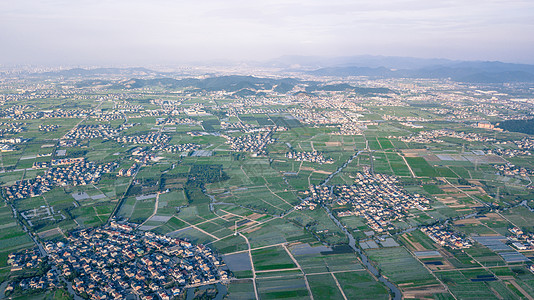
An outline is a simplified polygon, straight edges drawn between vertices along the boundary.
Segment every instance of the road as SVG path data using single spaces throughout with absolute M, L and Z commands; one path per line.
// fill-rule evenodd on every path
M 251 246 L 247 237 L 241 233 L 239 233 L 240 236 L 244 238 L 247 244 L 248 248 L 249 255 L 251 267 L 253 275 L 253 284 L 255 296 L 255 299 L 258 300 L 260 299 L 259 296 L 257 288 L 256 279 L 256 273 L 253 262 L 252 257 L 252 253 Z

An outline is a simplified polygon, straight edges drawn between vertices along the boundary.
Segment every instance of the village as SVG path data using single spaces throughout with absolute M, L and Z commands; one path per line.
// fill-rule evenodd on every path
M 534 170 L 529 169 L 524 167 L 517 166 L 508 163 L 504 165 L 494 165 L 494 168 L 497 169 L 499 174 L 505 176 L 521 176 L 523 177 L 534 176 Z
M 458 234 L 451 231 L 447 229 L 445 225 L 436 225 L 434 226 L 421 227 L 421 231 L 424 233 L 431 239 L 442 246 L 447 246 L 453 249 L 461 249 L 470 248 L 474 243 L 468 239 L 462 237 Z
M 286 153 L 286 157 L 290 159 L 295 159 L 293 160 L 300 161 L 313 162 L 321 164 L 331 164 L 335 161 L 331 158 L 325 158 L 323 154 L 316 151 L 311 151 L 313 152 L 290 152 Z
M 12 185 L 4 188 L 4 195 L 9 199 L 22 199 L 28 197 L 33 197 L 41 195 L 55 186 L 63 186 L 70 185 L 74 186 L 98 183 L 103 173 L 111 173 L 118 166 L 118 162 L 114 162 L 103 164 L 97 164 L 87 161 L 83 158 L 77 159 L 68 159 L 67 162 L 59 163 L 55 162 L 54 166 L 61 165 L 66 165 L 64 166 L 49 168 L 43 176 L 38 175 L 33 179 L 28 179 L 17 181 Z
M 458 132 L 453 130 L 443 129 L 439 130 L 425 131 L 421 131 L 418 135 L 414 135 L 399 137 L 399 140 L 405 142 L 426 143 L 424 144 L 433 143 L 441 143 L 445 142 L 439 138 L 444 137 L 456 138 L 471 142 L 475 141 L 484 142 L 493 141 L 496 139 L 484 137 L 476 133 L 472 133 Z
M 226 138 L 231 150 L 238 152 L 252 152 L 256 155 L 262 155 L 266 154 L 266 145 L 274 143 L 275 140 L 272 137 L 272 133 L 277 130 L 268 128 L 267 131 L 255 133 L 256 134 L 244 135 L 239 137 L 223 136 Z
M 104 125 L 100 124 L 98 125 L 80 125 L 74 128 L 63 137 L 65 139 L 72 139 L 87 140 L 100 138 L 105 139 L 111 139 L 119 134 L 119 130 L 111 128 L 109 125 Z
M 403 219 L 409 214 L 409 210 L 416 209 L 423 211 L 427 210 L 429 206 L 429 199 L 419 194 L 410 194 L 398 185 L 396 177 L 382 174 L 371 174 L 368 168 L 361 172 L 357 172 L 354 185 L 318 186 L 310 186 L 310 190 L 304 193 L 310 197 L 297 206 L 296 209 L 306 209 L 305 205 L 310 209 L 314 209 L 318 204 L 331 204 L 335 202 L 338 205 L 351 207 L 351 209 L 336 213 L 340 217 L 352 215 L 361 216 L 365 218 L 370 228 L 378 232 L 382 232 L 395 229 L 391 221 Z
M 228 271 L 223 270 L 224 262 L 208 248 L 202 245 L 195 245 L 187 241 L 147 232 L 136 232 L 133 225 L 113 221 L 108 225 L 91 229 L 85 229 L 72 232 L 65 242 L 47 242 L 44 247 L 52 269 L 44 276 L 18 281 L 11 281 L 6 289 L 6 293 L 16 288 L 23 289 L 44 289 L 57 287 L 60 281 L 56 276 L 61 276 L 70 282 L 74 291 L 79 295 L 94 299 L 124 299 L 129 295 L 134 295 L 140 299 L 170 299 L 183 293 L 185 288 L 229 281 Z M 13 271 L 35 268 L 44 261 L 37 249 L 10 254 L 9 261 Z M 60 274 L 53 273 L 56 269 Z

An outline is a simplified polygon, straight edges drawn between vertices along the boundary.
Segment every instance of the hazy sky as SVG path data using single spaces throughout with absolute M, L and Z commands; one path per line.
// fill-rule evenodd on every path
M 0 64 L 26 63 L 51 64 L 144 64 L 222 59 L 239 60 L 261 60 L 286 55 L 349 56 L 362 54 L 445 58 L 534 63 L 534 0 L 369 0 L 302 0 L 259 1 L 247 0 L 199 0 L 195 1 L 147 0 L 4 0 L 0 4 Z

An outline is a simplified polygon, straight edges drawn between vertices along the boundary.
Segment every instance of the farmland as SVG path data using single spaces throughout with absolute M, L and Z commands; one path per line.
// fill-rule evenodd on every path
M 2 203 L 0 207 L 0 281 L 14 286 L 12 297 L 74 296 L 62 287 L 27 288 L 24 282 L 53 269 L 48 261 L 36 268 L 16 267 L 8 255 L 46 247 L 58 250 L 81 232 L 100 243 L 101 231 L 137 236 L 152 244 L 166 239 L 201 252 L 209 248 L 222 264 L 202 266 L 202 256 L 185 256 L 178 261 L 168 260 L 174 268 L 211 270 L 189 277 L 186 285 L 176 272 L 173 279 L 156 290 L 157 274 L 141 270 L 133 276 L 140 287 L 123 286 L 119 292 L 134 297 L 136 288 L 154 296 L 174 290 L 183 298 L 274 299 L 396 299 L 403 298 L 466 299 L 476 298 L 521 299 L 534 295 L 534 246 L 532 170 L 532 135 L 515 132 L 503 132 L 484 127 L 486 108 L 493 111 L 488 123 L 516 116 L 527 117 L 532 110 L 531 102 L 512 101 L 508 90 L 498 95 L 505 98 L 502 108 L 494 104 L 490 87 L 473 87 L 447 81 L 350 80 L 349 89 L 337 90 L 331 79 L 291 80 L 242 76 L 207 76 L 182 83 L 180 79 L 84 78 L 14 79 L 0 82 L 0 146 L 0 178 Z M 165 261 L 171 251 L 161 248 L 151 248 L 150 259 Z M 52 274 L 48 277 L 60 276 L 86 291 L 89 285 L 73 283 L 76 276 Z M 140 248 L 127 253 L 135 259 L 146 259 Z M 96 295 L 111 292 L 99 287 L 90 291 Z M 99 263 L 88 265 L 96 273 Z M 50 256 L 46 249 L 37 256 Z M 360 92 L 363 84 L 370 94 Z M 420 103 L 424 95 L 429 103 Z

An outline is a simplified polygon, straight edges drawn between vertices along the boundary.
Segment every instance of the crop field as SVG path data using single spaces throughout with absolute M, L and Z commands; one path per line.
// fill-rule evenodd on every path
M 363 270 L 363 267 L 358 260 L 354 253 L 332 254 L 323 254 L 318 253 L 314 254 L 295 255 L 296 260 L 298 261 L 303 270 L 306 274 L 310 274 L 328 272 L 337 272 L 356 271 Z
M 338 281 L 342 288 L 345 294 L 348 299 L 389 299 L 389 292 L 385 286 L 378 282 L 366 271 L 359 271 L 357 272 L 345 272 L 335 273 L 334 275 Z
M 308 275 L 307 278 L 308 282 L 313 295 L 314 299 L 341 299 L 342 295 L 340 291 L 337 287 L 336 283 L 332 275 L 327 273 L 328 274 Z
M 228 291 L 229 295 L 232 299 L 241 300 L 247 300 L 254 299 L 255 297 L 253 285 L 252 281 L 233 281 L 228 287 Z
M 8 205 L 0 207 L 0 268 L 3 268 L 7 266 L 7 257 L 11 252 L 26 248 L 30 248 L 34 246 L 34 244 L 30 237 L 24 232 L 15 219 L 11 218 L 13 213 L 10 207 Z M 2 278 L 2 274 L 0 274 L 0 278 Z
M 451 271 L 447 272 L 437 273 L 437 276 L 446 284 L 450 287 L 452 293 L 456 296 L 462 299 L 498 299 L 497 295 L 494 294 L 490 288 L 488 288 L 488 283 L 482 282 L 473 282 L 468 279 L 470 278 L 458 271 Z
M 260 250 L 256 250 L 252 251 L 252 257 L 255 268 L 258 271 L 262 271 L 282 269 L 296 268 L 296 266 L 291 259 L 285 250 L 281 247 L 272 247 L 270 248 L 265 248 Z
M 253 248 L 254 247 L 259 247 L 281 243 L 298 241 L 305 242 L 314 241 L 313 236 L 308 232 L 297 226 L 279 219 L 276 219 L 254 229 L 244 233 L 248 238 Z
M 255 299 L 255 285 L 260 299 L 390 299 L 390 290 L 369 272 L 360 255 L 348 245 L 353 237 L 364 252 L 383 277 L 401 290 L 404 298 L 465 299 L 519 299 L 534 295 L 534 274 L 530 271 L 534 250 L 519 250 L 529 261 L 507 263 L 500 254 L 477 242 L 480 237 L 502 235 L 506 245 L 519 241 L 528 247 L 534 230 L 532 177 L 532 135 L 477 127 L 483 121 L 496 126 L 510 117 L 520 120 L 531 117 L 532 103 L 513 99 L 532 99 L 532 91 L 521 85 L 484 85 L 437 79 L 394 78 L 374 82 L 374 78 L 316 76 L 306 72 L 307 79 L 237 75 L 239 68 L 219 77 L 220 69 L 204 75 L 198 68 L 179 73 L 114 68 L 111 76 L 104 75 L 111 70 L 60 70 L 58 74 L 8 73 L 5 81 L 0 80 L 0 198 L 0 282 L 20 282 L 19 273 L 12 273 L 6 257 L 12 252 L 34 247 L 33 236 L 42 244 L 62 242 L 68 245 L 78 230 L 95 234 L 94 228 L 126 223 L 145 239 L 167 240 L 150 233 L 178 238 L 202 246 L 188 248 L 193 251 L 207 247 L 230 269 L 228 282 L 214 263 L 187 281 L 199 295 L 216 280 L 229 290 L 219 298 Z M 60 289 L 41 291 L 30 288 L 7 297 L 18 299 L 74 296 Z M 97 164 L 114 163 L 115 168 L 92 174 L 87 182 L 73 157 Z M 183 288 L 183 284 L 146 275 L 149 283 Z M 141 275 L 137 257 L 120 265 L 120 271 L 127 265 Z M 447 243 L 434 242 L 424 230 L 435 230 Z M 89 283 L 91 272 L 76 270 L 76 275 Z M 361 185 L 362 193 L 340 185 Z M 473 242 L 460 250 L 454 247 L 462 241 Z M 514 235 L 514 226 L 522 230 L 526 236 Z M 164 248 L 149 253 L 155 260 Z M 397 178 L 390 188 L 388 178 L 387 174 Z M 108 275 L 101 279 L 112 287 Z M 495 105 L 495 99 L 503 99 L 502 105 Z M 148 287 L 145 294 L 157 296 Z M 74 167 L 66 171 L 57 165 Z
M 406 157 L 405 159 L 409 164 L 414 173 L 418 176 L 430 177 L 434 177 L 439 176 L 439 175 L 435 170 L 424 158 L 420 157 Z
M 433 241 L 421 231 L 417 230 L 409 233 L 407 233 L 402 236 L 402 240 L 404 240 L 407 247 L 411 248 L 413 251 L 417 251 L 430 250 L 436 249 L 436 247 Z
M 287 276 L 280 278 L 258 279 L 257 284 L 259 295 L 261 299 L 300 299 L 310 297 L 306 287 L 304 279 L 302 276 Z
M 437 282 L 427 270 L 414 258 L 404 249 L 400 247 L 393 248 L 387 248 L 368 250 L 366 252 L 372 261 L 376 262 L 377 267 L 394 282 L 397 284 L 402 284 L 405 288 L 409 287 L 430 285 L 431 284 L 437 284 Z

